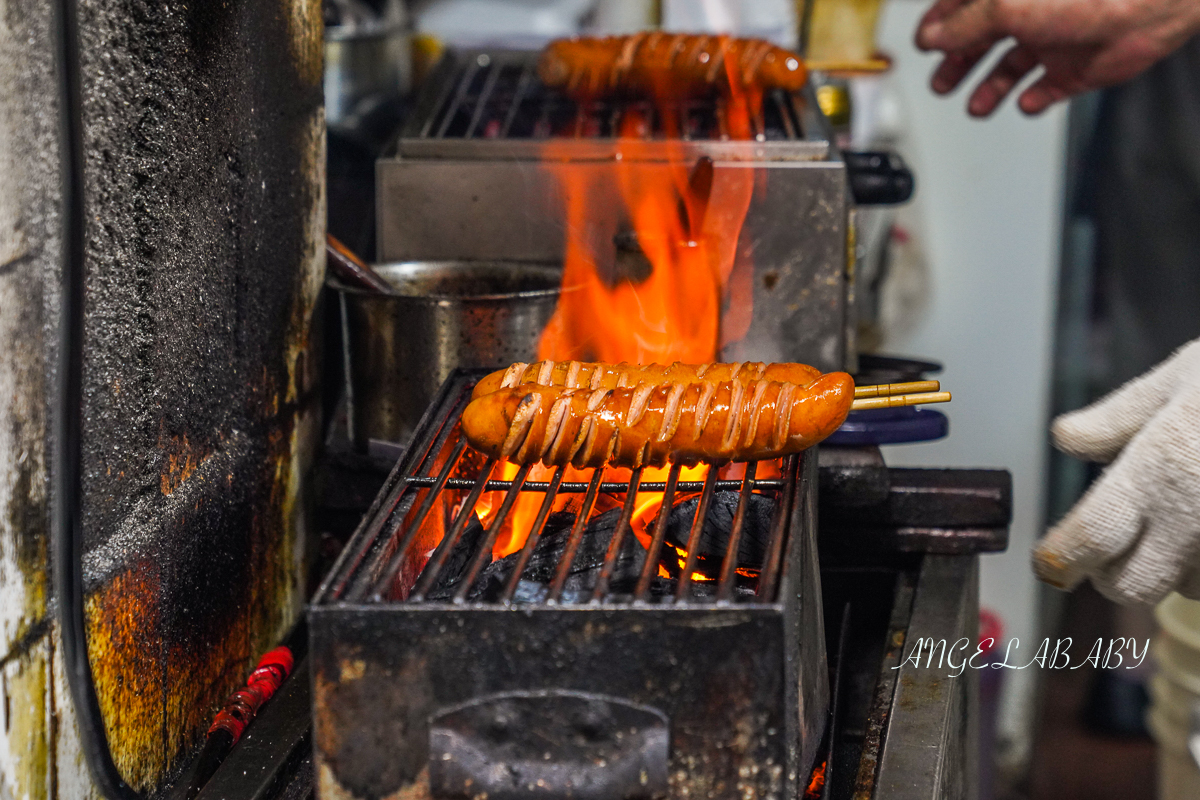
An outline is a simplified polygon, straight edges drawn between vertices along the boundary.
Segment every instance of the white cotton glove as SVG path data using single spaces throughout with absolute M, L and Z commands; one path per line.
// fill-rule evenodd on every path
M 1200 347 L 1200 339 L 1187 344 L 1159 366 L 1088 407 L 1056 419 L 1051 430 L 1057 448 L 1088 462 L 1113 462 L 1069 513 L 1047 534 L 1033 553 L 1033 567 L 1039 578 L 1060 588 L 1071 588 L 1087 576 L 1101 593 L 1118 602 L 1156 603 L 1173 590 L 1200 600 Z

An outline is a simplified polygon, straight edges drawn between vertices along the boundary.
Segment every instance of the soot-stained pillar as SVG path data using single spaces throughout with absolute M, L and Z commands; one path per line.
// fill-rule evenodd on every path
M 305 573 L 304 478 L 319 425 L 318 367 L 311 327 L 323 272 L 324 130 L 322 107 L 322 30 L 320 0 L 235 0 L 219 3 L 152 0 L 91 0 L 81 3 L 81 22 L 88 220 L 84 449 L 86 558 L 91 661 L 117 764 L 136 787 L 151 788 L 179 767 L 224 698 L 245 678 L 255 659 L 295 621 L 302 606 Z

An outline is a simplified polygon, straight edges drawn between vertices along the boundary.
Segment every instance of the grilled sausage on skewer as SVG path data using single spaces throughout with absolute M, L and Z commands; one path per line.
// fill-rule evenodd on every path
M 733 380 L 746 384 L 752 381 L 779 381 L 806 386 L 822 374 L 818 369 L 804 364 L 747 362 L 692 365 L 677 362 L 671 365 L 650 364 L 646 365 L 614 364 L 571 361 L 542 361 L 531 364 L 517 362 L 506 369 L 493 372 L 479 381 L 472 393 L 472 399 L 503 389 L 522 385 L 554 386 L 568 388 L 610 389 L 664 384 L 702 382 L 715 383 Z
M 592 100 L 613 95 L 662 96 L 666 99 L 678 100 L 702 96 L 718 89 L 729 92 L 731 76 L 740 89 L 749 87 L 776 88 L 795 91 L 803 87 L 807 79 L 806 66 L 796 55 L 762 40 L 730 38 L 726 35 L 644 33 L 600 38 L 581 37 L 554 41 L 543 51 L 538 67 L 539 78 L 548 86 L 561 88 L 576 99 Z
M 823 440 L 843 423 L 853 399 L 853 379 L 845 373 L 827 373 L 806 387 L 774 381 L 676 383 L 612 389 L 565 389 L 557 387 L 523 386 L 505 389 L 474 399 L 463 412 L 462 429 L 471 445 L 485 454 L 523 464 L 540 461 L 549 466 L 599 467 L 607 464 L 620 467 L 660 466 L 668 460 L 681 463 L 741 461 L 776 458 L 801 451 Z

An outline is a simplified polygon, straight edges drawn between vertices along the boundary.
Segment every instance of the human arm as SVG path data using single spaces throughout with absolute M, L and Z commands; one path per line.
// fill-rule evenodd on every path
M 1012 38 L 1013 43 L 972 93 L 967 110 L 974 116 L 987 117 L 1027 75 L 1040 66 L 1045 69 L 1041 77 L 1021 93 L 1017 104 L 1025 114 L 1037 115 L 1054 103 L 1080 93 L 1129 80 L 1178 48 L 1200 29 L 1200 3 L 1193 0 L 938 0 L 922 18 L 915 37 L 919 49 L 943 51 L 944 57 L 930 81 L 934 91 L 943 94 L 953 91 L 992 49 Z

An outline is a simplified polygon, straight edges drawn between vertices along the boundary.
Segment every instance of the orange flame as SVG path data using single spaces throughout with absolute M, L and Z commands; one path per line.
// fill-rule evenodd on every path
M 648 116 L 631 109 L 622 117 L 616 159 L 609 164 L 584 164 L 575 160 L 575 141 L 555 138 L 545 144 L 544 160 L 563 188 L 567 237 L 564 255 L 563 291 L 557 309 L 539 340 L 538 359 L 647 363 L 714 362 L 722 345 L 743 338 L 750 324 L 752 267 L 747 257 L 738 258 L 737 245 L 754 190 L 755 169 L 734 167 L 714 171 L 710 180 L 695 180 L 699 166 L 680 137 L 679 108 L 671 102 L 684 94 L 668 83 L 656 87 L 657 109 L 667 140 L 648 140 Z M 717 101 L 723 138 L 752 139 L 752 109 L 761 108 L 762 92 L 731 72 L 726 95 Z M 540 493 L 521 493 L 494 542 L 494 559 L 519 551 L 525 543 L 545 496 Z M 663 493 L 639 493 L 630 528 L 644 547 L 650 544 L 653 525 L 662 505 Z M 504 492 L 486 492 L 474 509 L 484 525 L 490 525 L 503 501 Z M 624 501 L 622 495 L 601 495 L 592 515 L 602 513 Z M 709 467 L 702 465 L 681 470 L 680 481 L 703 481 Z M 530 469 L 527 481 L 550 481 L 554 470 L 537 464 Z M 582 494 L 556 497 L 552 513 L 582 502 Z M 631 471 L 606 467 L 604 481 L 628 482 Z M 563 480 L 587 482 L 593 472 L 568 467 Z M 666 481 L 667 468 L 646 468 L 642 481 Z M 519 470 L 515 464 L 502 463 L 494 477 L 510 481 Z M 735 69 L 736 59 L 725 59 L 727 71 Z M 709 580 L 698 572 L 695 580 Z
M 804 800 L 818 800 L 821 796 L 826 780 L 826 775 L 828 759 L 822 761 L 820 765 L 814 768 L 804 795 Z
M 678 109 L 669 101 L 680 94 L 667 85 L 658 88 L 658 112 L 669 138 L 664 143 L 644 139 L 647 120 L 634 110 L 624 114 L 614 162 L 606 169 L 571 162 L 574 144 L 570 139 L 551 140 L 545 147 L 546 161 L 563 188 L 566 201 L 566 242 L 562 296 L 556 311 L 540 339 L 538 355 L 540 359 L 703 363 L 715 360 L 722 343 L 742 338 L 750 320 L 749 264 L 736 258 L 738 241 L 754 189 L 754 169 L 726 168 L 714 173 L 711 182 L 696 187 L 690 177 L 694 167 L 678 134 Z M 746 91 L 739 77 L 730 75 L 730 95 L 718 102 L 728 138 L 751 139 L 750 108 L 761 105 L 761 91 Z M 613 241 L 624 223 L 632 226 L 634 256 L 625 258 Z M 642 258 L 649 264 L 649 275 L 631 274 L 628 262 Z M 730 330 L 721 331 L 723 298 L 731 307 L 725 321 Z M 620 197 L 628 223 L 612 200 Z M 667 162 L 660 160 L 665 147 Z

